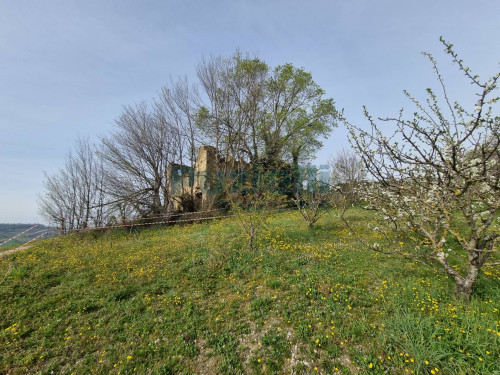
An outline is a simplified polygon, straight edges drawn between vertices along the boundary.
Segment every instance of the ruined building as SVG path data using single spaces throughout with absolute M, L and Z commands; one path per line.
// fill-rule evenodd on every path
M 215 147 L 209 146 L 200 146 L 194 168 L 179 164 L 170 164 L 167 171 L 167 180 L 169 184 L 169 191 L 172 198 L 173 206 L 174 210 L 179 211 L 186 210 L 185 203 L 190 198 L 194 206 L 193 209 L 198 207 L 216 193 L 221 192 L 224 185 L 224 178 L 233 175 L 247 166 L 245 162 L 237 162 L 231 159 L 224 159 L 218 153 Z
M 251 166 L 247 163 L 235 160 L 230 157 L 224 158 L 218 153 L 215 147 L 205 145 L 199 148 L 197 158 L 193 167 L 173 163 L 168 166 L 167 173 L 167 179 L 169 186 L 169 191 L 174 211 L 198 211 L 202 205 L 210 206 L 215 203 L 214 199 L 224 192 L 233 195 L 245 195 L 250 189 L 254 191 L 270 191 L 285 195 L 293 196 L 305 189 L 309 191 L 317 186 L 317 169 L 310 166 L 295 169 L 284 162 L 282 167 L 276 170 L 268 170 L 258 165 Z M 307 180 L 307 187 L 302 185 Z

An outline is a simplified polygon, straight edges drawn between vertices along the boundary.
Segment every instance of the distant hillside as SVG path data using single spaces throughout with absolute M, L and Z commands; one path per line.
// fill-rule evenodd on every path
M 0 224 L 0 243 L 28 229 L 35 224 L 18 224 Z M 50 228 L 43 225 L 39 225 L 26 233 L 9 242 L 1 247 L 11 246 L 17 244 L 22 244 L 37 236 L 41 234 L 43 230 L 49 230 Z

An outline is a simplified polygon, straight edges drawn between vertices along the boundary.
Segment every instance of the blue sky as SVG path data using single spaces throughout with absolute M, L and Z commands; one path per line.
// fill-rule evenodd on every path
M 403 88 L 411 91 L 416 97 L 424 98 L 426 87 L 437 85 L 431 67 L 420 53 L 424 50 L 433 53 L 438 60 L 452 97 L 472 108 L 474 101 L 470 88 L 444 53 L 438 37 L 442 35 L 454 44 L 456 50 L 472 70 L 485 78 L 498 71 L 500 30 L 500 1 L 395 1 L 244 1 L 240 0 L 212 1 L 47 0 L 43 1 L 0 0 L 0 222 L 38 222 L 37 195 L 42 192 L 43 172 L 53 173 L 61 166 L 77 135 L 96 140 L 110 131 L 123 105 L 152 99 L 169 79 L 184 76 L 195 82 L 195 66 L 204 55 L 229 56 L 238 48 L 244 52 L 256 53 L 271 66 L 290 62 L 311 72 L 315 80 L 355 124 L 363 124 L 362 105 L 366 105 L 375 116 L 395 115 L 401 107 L 410 107 L 402 93 Z M 317 165 L 325 163 L 331 155 L 348 145 L 345 130 L 340 126 L 325 143 L 316 160 Z

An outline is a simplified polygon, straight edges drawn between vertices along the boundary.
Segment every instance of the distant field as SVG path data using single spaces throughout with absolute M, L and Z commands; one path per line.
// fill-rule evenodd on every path
M 35 224 L 0 224 L 0 243 L 28 229 Z M 40 225 L 35 228 L 27 233 L 22 235 L 0 247 L 0 252 L 7 246 L 11 247 L 14 245 L 19 245 L 25 243 L 31 239 L 42 233 L 39 231 L 50 229 L 44 225 Z M 33 234 L 35 232 L 39 233 Z
M 500 374 L 500 273 L 498 269 L 485 268 L 470 304 L 452 298 L 453 280 L 422 265 L 365 250 L 330 212 L 310 230 L 297 212 L 282 212 L 271 217 L 254 250 L 247 249 L 245 236 L 234 219 L 143 230 L 139 233 L 109 232 L 101 236 L 86 234 L 46 240 L 27 250 L 0 260 L 0 374 L 89 374 L 277 374 Z M 350 219 L 366 239 L 384 243 L 368 230 L 369 213 L 352 209 Z

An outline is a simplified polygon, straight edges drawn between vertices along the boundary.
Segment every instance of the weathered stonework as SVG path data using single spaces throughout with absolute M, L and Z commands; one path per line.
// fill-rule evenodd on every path
M 217 178 L 227 170 L 235 170 L 238 164 L 231 160 L 227 161 L 218 155 L 216 148 L 212 146 L 200 146 L 194 168 L 187 166 L 173 163 L 169 165 L 167 172 L 167 179 L 172 200 L 174 210 L 179 211 L 183 210 L 182 200 L 188 197 L 192 197 L 196 206 L 207 200 L 215 184 Z

